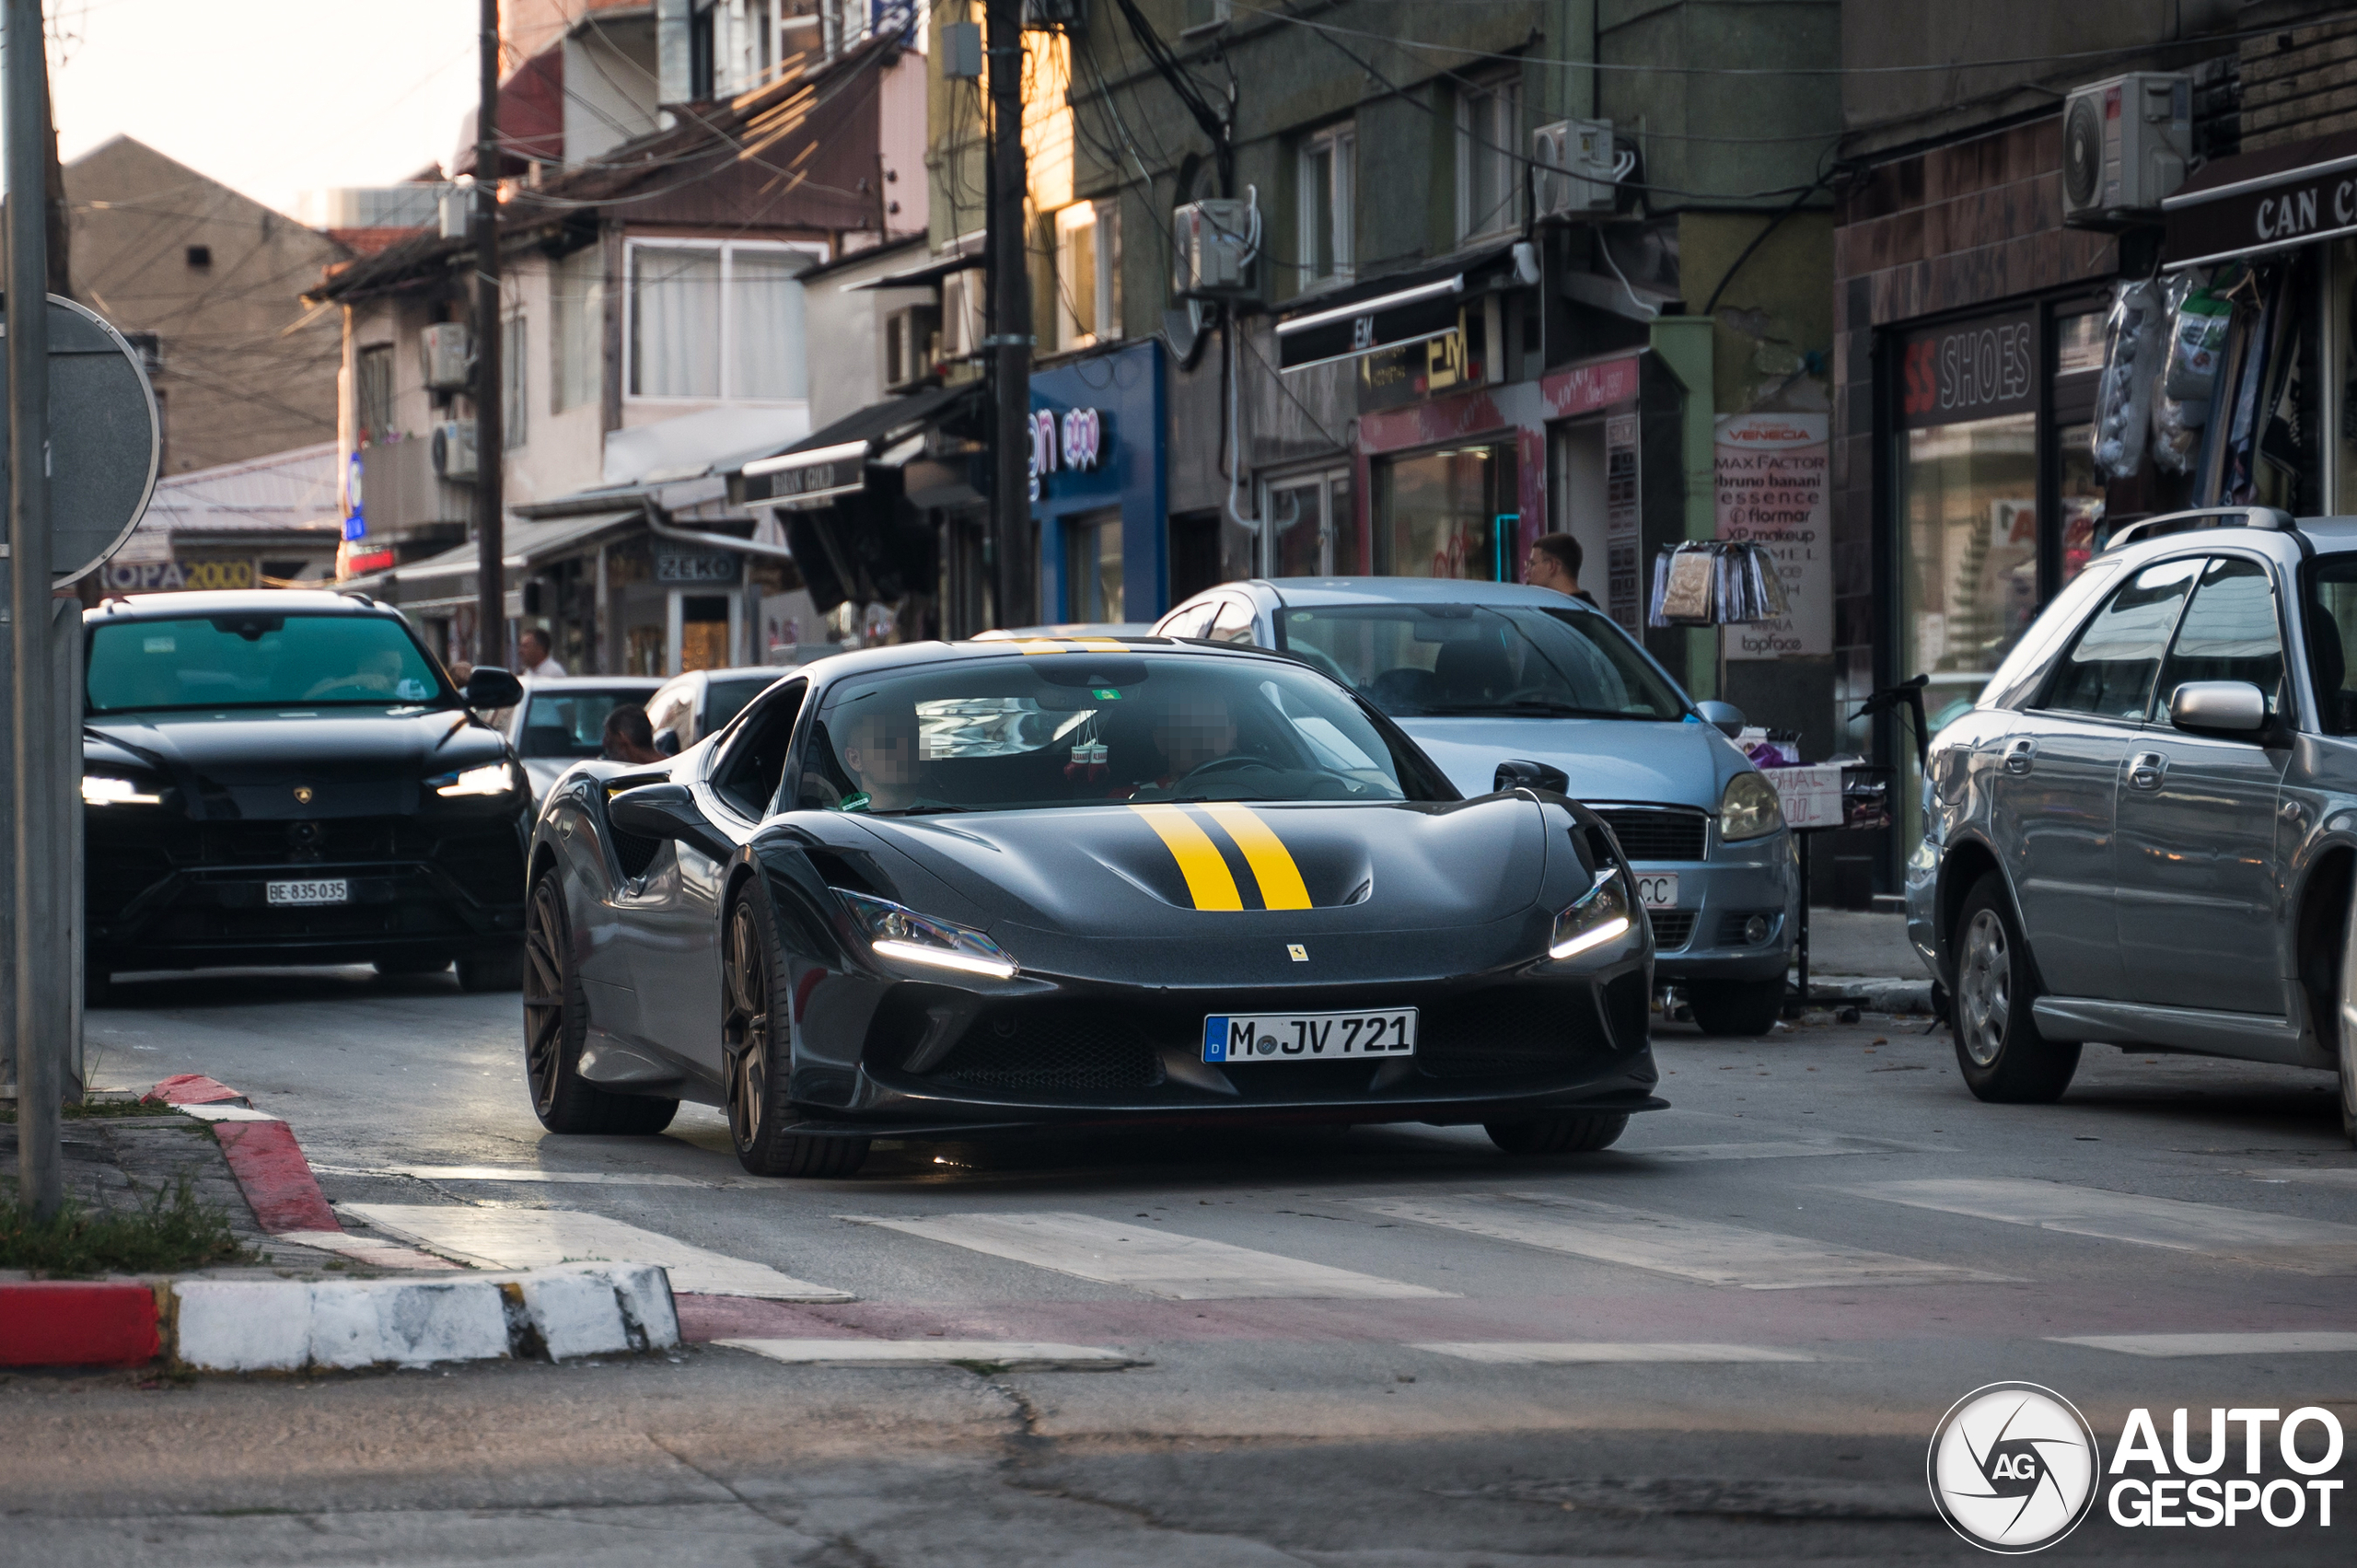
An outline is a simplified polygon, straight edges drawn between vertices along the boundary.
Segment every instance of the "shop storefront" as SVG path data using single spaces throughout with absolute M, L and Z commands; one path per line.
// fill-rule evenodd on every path
M 1170 596 L 1167 540 L 1167 494 L 1163 349 L 1152 339 L 1064 361 L 1032 375 L 1029 469 L 1040 575 L 1039 600 L 1042 622 L 1151 622 L 1168 607 Z

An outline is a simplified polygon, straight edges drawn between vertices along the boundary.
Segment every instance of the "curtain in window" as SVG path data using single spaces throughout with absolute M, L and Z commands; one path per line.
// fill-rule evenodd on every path
M 633 250 L 631 393 L 645 397 L 717 398 L 721 395 L 722 257 L 718 250 L 643 246 Z M 800 361 L 797 319 L 795 366 Z
M 528 370 L 526 357 L 528 342 L 525 316 L 518 312 L 505 319 L 501 369 L 503 383 L 502 419 L 504 447 L 510 449 L 524 446 L 527 440 Z
M 601 395 L 605 306 L 604 262 L 602 248 L 592 245 L 552 265 L 551 412 L 558 412 L 598 401 Z
M 737 249 L 730 255 L 729 333 L 733 354 L 729 396 L 748 400 L 797 401 L 807 398 L 803 290 L 797 276 L 809 261 L 800 254 Z

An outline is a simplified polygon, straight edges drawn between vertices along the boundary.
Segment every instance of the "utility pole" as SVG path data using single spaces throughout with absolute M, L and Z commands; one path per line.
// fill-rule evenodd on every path
M 989 159 L 991 184 L 986 219 L 986 241 L 993 309 L 990 347 L 996 401 L 993 448 L 993 520 L 998 624 L 1004 628 L 1034 623 L 1037 566 L 1033 560 L 1029 482 L 1030 419 L 1028 384 L 1033 340 L 1026 226 L 1027 157 L 1022 137 L 1022 0 L 986 0 L 986 70 L 991 101 Z
M 503 336 L 497 197 L 499 163 L 497 101 L 501 62 L 498 0 L 480 0 L 479 99 L 473 224 L 476 287 L 474 384 L 476 464 L 474 515 L 478 543 L 477 666 L 507 666 L 504 608 L 504 477 Z
M 19 1201 L 37 1220 L 54 1215 L 63 1199 L 60 1124 L 64 1051 L 77 998 L 64 994 L 70 948 L 59 924 L 59 877 L 71 863 L 59 842 L 70 826 L 59 791 L 52 718 L 52 573 L 47 461 L 47 181 L 49 119 L 41 0 L 5 0 L 5 53 L 6 211 L 6 322 L 9 577 L 8 598 L 12 681 L 9 756 L 12 806 L 14 1026 L 19 1146 Z

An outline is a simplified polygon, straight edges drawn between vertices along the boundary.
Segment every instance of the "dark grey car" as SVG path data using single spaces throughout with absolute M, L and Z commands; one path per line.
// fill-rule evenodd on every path
M 2264 508 L 2231 508 L 2159 517 L 2124 528 L 2039 618 L 1991 679 L 1975 708 L 1933 738 L 1922 794 L 1923 834 L 1907 873 L 1910 936 L 1953 992 L 1958 1063 L 1972 1092 L 1987 1101 L 2050 1101 L 2067 1087 L 2084 1043 L 2189 1052 L 2339 1071 L 2343 1124 L 2357 1140 L 2357 964 L 2351 964 L 2351 870 L 2357 853 L 2357 518 L 2294 520 Z

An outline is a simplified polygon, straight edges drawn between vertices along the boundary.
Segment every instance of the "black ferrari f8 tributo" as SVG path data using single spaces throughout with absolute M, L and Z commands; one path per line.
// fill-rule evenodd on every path
M 1536 764 L 1505 764 L 1496 794 L 1466 800 L 1386 717 L 1322 673 L 1281 655 L 1156 639 L 915 645 L 839 656 L 777 681 L 723 730 L 656 769 L 580 763 L 546 796 L 530 845 L 525 990 L 528 1079 L 540 1121 L 556 1132 L 654 1132 L 686 1098 L 726 1107 L 739 1160 L 757 1175 L 847 1176 L 877 1139 L 967 1139 L 1045 1126 L 1277 1121 L 1480 1123 L 1510 1152 L 1591 1150 L 1612 1143 L 1632 1111 L 1661 1108 L 1648 1036 L 1653 941 L 1623 857 L 1599 818 L 1541 786 Z

